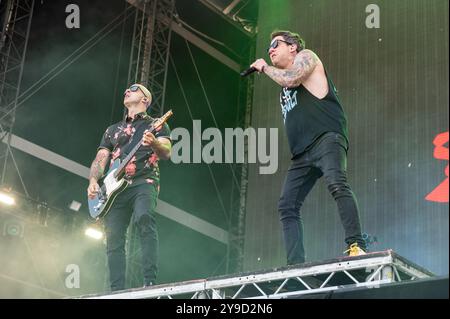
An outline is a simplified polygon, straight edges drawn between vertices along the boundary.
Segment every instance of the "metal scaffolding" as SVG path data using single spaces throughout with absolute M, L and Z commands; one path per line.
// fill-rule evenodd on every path
M 2 28 L 0 42 L 0 158 L 3 162 L 2 168 L 1 185 L 5 184 L 6 171 L 7 173 L 8 159 L 12 160 L 26 194 L 28 194 L 13 156 L 10 145 L 12 133 L 15 121 L 16 109 L 18 102 L 28 41 L 33 13 L 34 4 L 34 0 L 9 0 L 7 1 L 0 1 L 0 10 L 1 24 Z
M 165 95 L 165 91 L 167 79 L 167 73 L 169 62 L 169 54 L 172 32 L 171 23 L 175 9 L 175 0 L 126 0 L 132 5 L 136 7 L 132 47 L 131 50 L 128 77 L 129 84 L 134 83 L 140 83 L 148 87 L 152 94 L 153 100 L 151 106 L 150 112 L 152 116 L 160 116 L 164 113 Z
M 298 297 L 320 293 L 338 291 L 345 291 L 351 289 L 366 289 L 382 287 L 389 284 L 403 282 L 410 282 L 435 277 L 432 273 L 390 250 L 353 257 L 344 257 L 318 262 L 307 263 L 281 268 L 250 273 L 243 273 L 233 276 L 227 276 L 160 285 L 143 289 L 135 289 L 127 291 L 121 291 L 105 295 L 92 295 L 84 296 L 80 298 L 105 299 L 142 299 L 147 298 L 166 299 L 282 299 Z

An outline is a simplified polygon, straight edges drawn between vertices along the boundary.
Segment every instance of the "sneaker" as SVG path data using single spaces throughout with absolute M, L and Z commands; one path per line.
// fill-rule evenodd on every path
M 357 256 L 366 255 L 366 252 L 358 246 L 358 243 L 355 243 L 351 244 L 348 250 L 344 251 L 344 253 L 348 253 L 348 256 Z

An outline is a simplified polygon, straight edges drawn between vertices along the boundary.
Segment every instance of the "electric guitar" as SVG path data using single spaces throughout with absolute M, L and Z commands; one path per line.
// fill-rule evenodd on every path
M 89 212 L 92 218 L 97 219 L 103 218 L 109 211 L 116 197 L 129 186 L 129 182 L 124 178 L 125 174 L 125 168 L 129 163 L 144 141 L 141 139 L 122 162 L 117 158 L 111 165 L 106 175 L 99 182 L 100 189 L 96 196 L 92 199 L 88 198 Z M 148 131 L 153 133 L 167 121 L 167 119 L 173 115 L 172 109 L 170 110 L 160 118 L 155 120 Z

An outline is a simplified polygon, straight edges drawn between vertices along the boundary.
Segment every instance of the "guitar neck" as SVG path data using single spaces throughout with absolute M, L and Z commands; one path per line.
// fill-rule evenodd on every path
M 114 175 L 115 178 L 117 178 L 122 175 L 125 168 L 129 163 L 138 150 L 142 144 L 143 142 L 142 137 L 141 139 L 133 148 L 130 152 L 121 163 L 119 167 L 117 169 Z M 155 127 L 152 125 L 150 129 L 149 130 L 152 134 L 155 130 Z
M 137 144 L 126 157 L 120 165 L 114 174 L 114 178 L 122 177 L 124 172 L 124 168 L 128 165 L 131 160 L 142 144 L 143 142 L 142 137 L 141 139 Z M 159 127 L 165 123 L 169 117 L 171 117 L 173 114 L 172 110 L 170 110 L 160 118 L 154 122 L 152 124 L 149 130 L 152 133 Z

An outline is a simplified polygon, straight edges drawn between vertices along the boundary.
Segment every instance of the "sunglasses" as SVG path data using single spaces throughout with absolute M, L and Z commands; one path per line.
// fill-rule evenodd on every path
M 272 42 L 267 50 L 267 52 L 268 54 L 271 48 L 276 49 L 278 47 L 279 43 L 279 42 L 283 42 L 289 45 L 293 44 L 289 42 L 284 40 L 278 39 L 277 39 Z
M 145 93 L 140 89 L 140 87 L 136 85 L 134 85 L 130 86 L 124 93 L 124 97 L 125 96 L 128 90 L 132 92 L 137 92 L 135 91 L 141 90 L 141 92 L 145 95 Z

